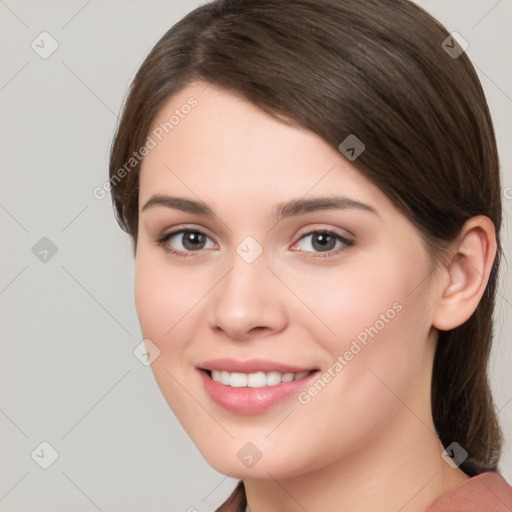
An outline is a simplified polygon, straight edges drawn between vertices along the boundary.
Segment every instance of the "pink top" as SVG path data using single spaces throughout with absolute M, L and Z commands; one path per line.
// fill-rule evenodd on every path
M 477 476 L 470 478 L 442 495 L 427 508 L 425 512 L 512 512 L 512 489 L 499 473 L 495 472 L 486 472 Z M 250 512 L 247 506 L 244 512 Z
M 469 479 L 442 495 L 429 506 L 425 512 L 512 512 L 512 489 L 498 472 L 486 472 Z

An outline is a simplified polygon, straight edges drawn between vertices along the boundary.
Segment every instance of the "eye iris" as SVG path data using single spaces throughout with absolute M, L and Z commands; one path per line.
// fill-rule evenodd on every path
M 336 240 L 333 236 L 328 234 L 323 233 L 313 234 L 312 244 L 315 250 L 324 251 L 328 251 L 334 249 Z
M 204 245 L 205 241 L 205 237 L 201 233 L 195 232 L 188 232 L 183 234 L 183 245 L 186 249 L 191 250 L 196 250 L 201 249 Z

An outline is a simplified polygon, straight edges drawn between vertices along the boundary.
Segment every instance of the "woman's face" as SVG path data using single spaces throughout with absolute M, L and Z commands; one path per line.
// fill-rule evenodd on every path
M 437 292 L 432 263 L 417 231 L 377 187 L 360 174 L 342 154 L 311 132 L 279 122 L 246 101 L 211 85 L 197 84 L 181 91 L 162 109 L 154 125 L 140 177 L 138 244 L 136 258 L 136 306 L 147 348 L 156 358 L 151 366 L 164 397 L 207 461 L 216 469 L 237 478 L 284 478 L 327 466 L 349 457 L 371 455 L 398 433 L 426 427 L 419 420 L 430 421 L 429 393 L 431 364 L 435 347 L 435 332 L 431 326 Z

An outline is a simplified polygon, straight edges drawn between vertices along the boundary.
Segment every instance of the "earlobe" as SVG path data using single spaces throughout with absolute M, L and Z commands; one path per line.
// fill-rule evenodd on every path
M 470 219 L 466 222 L 451 252 L 452 256 L 445 268 L 448 277 L 447 282 L 443 283 L 433 319 L 433 326 L 440 330 L 450 330 L 464 323 L 474 312 L 485 290 L 495 257 L 497 247 L 495 229 L 491 220 L 484 216 L 478 216 Z

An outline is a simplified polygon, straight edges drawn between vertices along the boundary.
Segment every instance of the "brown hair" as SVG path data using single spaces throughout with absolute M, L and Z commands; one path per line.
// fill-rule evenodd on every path
M 210 83 L 241 95 L 269 114 L 287 118 L 298 125 L 310 129 L 335 148 L 352 133 L 365 144 L 365 151 L 352 164 L 383 191 L 417 228 L 433 255 L 441 255 L 443 247 L 457 236 L 466 220 L 477 215 L 488 215 L 499 233 L 502 219 L 498 153 L 491 118 L 481 85 L 466 53 L 454 58 L 441 45 L 449 35 L 445 28 L 410 0 L 215 0 L 194 10 L 170 29 L 148 55 L 133 81 L 111 150 L 110 169 L 113 202 L 119 224 L 131 235 L 135 249 L 137 241 L 139 163 L 123 179 L 112 182 L 117 172 L 145 142 L 156 115 L 170 97 L 195 80 Z M 497 467 L 501 446 L 501 435 L 488 382 L 487 367 L 492 338 L 493 315 L 501 248 L 498 235 L 498 252 L 483 296 L 474 314 L 460 327 L 439 333 L 432 383 L 432 407 L 435 426 L 444 447 L 456 440 L 470 455 L 460 468 L 471 476 Z M 236 502 L 232 510 L 239 510 L 241 502 Z

